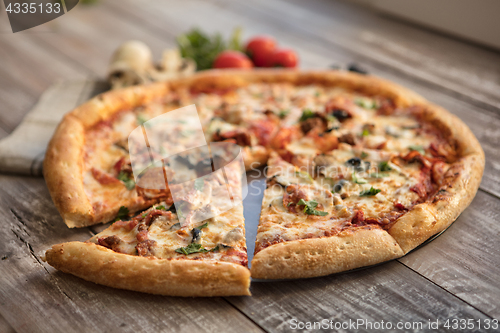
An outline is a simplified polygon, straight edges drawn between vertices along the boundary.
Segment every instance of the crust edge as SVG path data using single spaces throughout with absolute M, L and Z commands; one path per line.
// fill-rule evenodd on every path
M 275 244 L 264 249 L 256 254 L 252 260 L 251 273 L 253 278 L 266 279 L 284 279 L 305 278 L 322 276 L 380 263 L 403 256 L 403 251 L 393 237 L 383 230 L 378 229 L 360 229 L 350 232 L 345 232 L 335 236 L 319 238 L 305 239 Z
M 233 263 L 210 261 L 200 261 L 180 259 L 171 260 L 134 256 L 118 253 L 92 243 L 70 242 L 55 245 L 50 249 L 46 251 L 46 261 L 55 268 L 63 272 L 72 274 L 88 281 L 116 288 L 170 296 L 194 297 L 199 296 L 249 296 L 250 272 L 247 268 Z

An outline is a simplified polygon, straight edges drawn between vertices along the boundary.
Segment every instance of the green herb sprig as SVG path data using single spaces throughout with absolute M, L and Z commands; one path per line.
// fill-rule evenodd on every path
M 305 207 L 303 211 L 305 213 L 309 215 L 311 215 L 324 216 L 328 214 L 328 213 L 329 212 L 316 210 L 317 205 L 318 207 L 318 202 L 317 202 L 313 200 L 309 201 L 305 201 L 304 199 L 300 199 L 300 201 L 296 204 L 299 205 L 304 205 Z
M 380 171 L 387 172 L 387 171 L 391 171 L 392 169 L 389 164 L 389 162 L 385 161 L 379 163 L 379 167 Z
M 201 244 L 197 243 L 192 243 L 185 247 L 181 247 L 175 250 L 175 252 L 182 254 L 188 255 L 194 253 L 202 253 L 213 252 L 219 250 L 219 246 L 218 245 L 211 249 L 210 250 L 203 247 Z
M 300 118 L 299 117 L 299 122 L 302 122 L 306 120 L 314 117 L 315 115 L 315 114 L 312 110 L 308 109 L 304 109 Z
M 372 187 L 368 190 L 363 191 L 358 195 L 361 196 L 374 196 L 382 191 L 380 189 L 376 189 Z
M 129 209 L 127 207 L 123 206 L 122 205 L 119 209 L 119 210 L 115 219 L 115 221 L 126 220 L 128 217 L 129 213 Z
M 117 178 L 124 183 L 125 187 L 129 190 L 133 190 L 134 189 L 136 184 L 134 180 L 126 173 L 122 171 L 121 171 L 118 176 Z

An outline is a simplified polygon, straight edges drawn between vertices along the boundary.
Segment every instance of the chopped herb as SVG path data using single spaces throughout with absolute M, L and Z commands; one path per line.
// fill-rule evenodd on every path
M 311 183 L 315 182 L 314 181 L 314 180 L 308 172 L 302 171 L 295 171 L 295 175 L 301 178 L 306 180 Z
M 136 121 L 138 125 L 142 125 L 149 120 L 144 116 L 145 115 L 140 114 L 138 115 L 137 116 Z
M 201 244 L 197 243 L 192 243 L 188 245 L 189 246 L 179 248 L 174 251 L 181 254 L 183 254 L 188 255 L 194 253 L 204 253 L 218 251 L 219 249 L 219 245 L 218 245 L 213 248 L 209 250 L 204 248 Z
M 379 167 L 380 171 L 390 171 L 393 169 L 390 166 L 388 161 L 384 161 L 379 163 Z
M 366 152 L 363 151 L 360 156 L 362 159 L 363 159 L 369 156 Z
M 408 149 L 412 151 L 417 151 L 422 155 L 426 154 L 425 153 L 425 151 L 423 147 L 424 146 L 416 145 L 411 145 L 413 146 L 409 146 Z
M 188 255 L 194 253 L 205 253 L 210 251 L 206 249 L 200 244 L 198 243 L 192 243 L 185 247 L 181 247 L 175 250 L 175 252 L 182 254 Z
M 363 108 L 368 109 L 374 109 L 377 107 L 377 103 L 374 101 L 366 99 L 360 98 L 354 100 L 354 103 Z
M 362 137 L 366 137 L 366 136 L 370 135 L 370 131 L 368 129 L 364 129 L 361 134 Z
M 373 173 L 369 175 L 371 176 L 369 177 L 376 178 L 382 178 L 387 177 L 390 175 L 387 173 Z
M 115 221 L 124 220 L 126 220 L 128 217 L 129 213 L 129 209 L 127 207 L 123 206 L 122 205 L 119 209 L 119 210 L 115 219 Z
M 280 110 L 278 114 L 278 115 L 280 119 L 284 119 L 290 112 L 290 110 Z
M 198 191 L 202 192 L 204 188 L 204 180 L 203 178 L 199 178 L 194 181 L 194 188 Z
M 420 124 L 416 124 L 414 125 L 402 126 L 403 129 L 408 130 L 417 129 L 421 127 L 421 125 Z
M 160 205 L 156 207 L 155 208 L 155 209 L 160 210 L 165 210 L 166 211 L 167 210 L 165 206 L 164 205 Z
M 204 223 L 204 224 L 197 227 L 194 228 L 200 230 L 207 227 L 208 227 L 208 222 Z
M 122 171 L 121 171 L 118 176 L 118 180 L 122 181 L 128 190 L 133 190 L 135 187 L 135 182 L 134 180 L 130 178 L 128 174 Z
M 376 189 L 372 187 L 368 190 L 363 191 L 358 195 L 361 196 L 373 196 L 377 194 L 382 191 L 380 189 Z
M 318 202 L 317 202 L 313 200 L 309 201 L 305 201 L 304 199 L 300 199 L 300 201 L 296 204 L 299 205 L 304 205 L 305 207 L 303 211 L 307 214 L 310 215 L 324 216 L 328 214 L 328 213 L 329 212 L 316 210 L 317 205 L 318 207 Z
M 310 118 L 312 118 L 316 115 L 315 114 L 312 110 L 308 109 L 304 109 L 302 114 L 299 120 L 299 122 L 302 122 Z
M 333 117 L 335 116 L 330 115 L 326 115 L 325 117 L 328 122 L 337 122 L 337 118 Z
M 352 181 L 357 184 L 365 184 L 369 182 L 365 179 L 360 177 L 360 178 L 357 177 L 355 172 L 353 172 L 352 175 Z
M 319 97 L 321 95 L 320 92 L 316 91 L 315 93 L 315 97 Z

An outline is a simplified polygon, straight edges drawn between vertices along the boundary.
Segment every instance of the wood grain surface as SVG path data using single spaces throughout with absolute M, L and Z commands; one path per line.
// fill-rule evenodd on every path
M 162 49 L 175 47 L 174 37 L 196 25 L 209 32 L 220 31 L 227 37 L 235 26 L 243 26 L 245 38 L 258 33 L 273 35 L 282 46 L 295 48 L 300 54 L 302 68 L 326 68 L 333 64 L 359 63 L 371 73 L 392 80 L 418 92 L 431 101 L 446 108 L 466 122 L 481 142 L 486 154 L 486 168 L 480 191 L 471 205 L 448 230 L 431 243 L 396 261 L 363 270 L 321 278 L 291 281 L 257 282 L 252 285 L 253 296 L 203 299 L 189 299 L 153 296 L 99 286 L 56 271 L 41 260 L 43 254 L 52 244 L 73 240 L 85 240 L 101 228 L 67 229 L 53 205 L 42 178 L 0 175 L 0 218 L 4 226 L 0 231 L 0 332 L 71 332 L 96 331 L 116 332 L 187 331 L 217 331 L 282 332 L 291 331 L 291 320 L 304 321 L 361 319 L 400 322 L 439 320 L 442 324 L 447 318 L 484 319 L 500 318 L 500 223 L 500 53 L 374 13 L 364 8 L 342 1 L 320 0 L 231 1 L 227 0 L 150 1 L 106 0 L 91 6 L 80 5 L 48 26 L 12 35 L 0 24 L 0 139 L 12 132 L 46 88 L 58 80 L 80 80 L 104 77 L 112 52 L 122 41 L 138 38 L 150 45 L 157 60 Z M 2 10 L 0 22 L 6 18 Z

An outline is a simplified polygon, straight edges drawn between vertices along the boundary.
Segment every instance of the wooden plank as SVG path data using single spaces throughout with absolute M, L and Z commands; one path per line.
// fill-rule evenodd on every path
M 14 329 L 12 328 L 4 318 L 0 316 L 0 332 L 7 333 L 15 333 Z
M 167 30 L 171 33 L 178 34 L 184 32 L 195 24 L 202 26 L 204 30 L 211 32 L 222 31 L 227 31 L 227 27 L 245 26 L 245 36 L 266 33 L 273 35 L 284 45 L 291 46 L 298 50 L 305 68 L 326 68 L 333 63 L 345 64 L 354 61 L 361 62 L 369 72 L 401 84 L 419 93 L 431 101 L 446 108 L 466 122 L 480 141 L 486 154 L 486 165 L 483 182 L 481 188 L 500 197 L 500 179 L 499 172 L 500 166 L 496 161 L 500 156 L 498 149 L 500 137 L 500 119 L 499 114 L 486 110 L 482 107 L 456 98 L 456 96 L 443 93 L 441 89 L 437 89 L 435 85 L 431 85 L 407 75 L 403 75 L 398 71 L 366 56 L 361 57 L 352 52 L 319 43 L 303 33 L 291 34 L 287 28 L 270 20 L 245 17 L 247 13 L 241 14 L 233 12 L 225 8 L 235 6 L 233 2 L 222 7 L 214 7 L 213 4 L 201 1 L 188 1 L 188 8 L 184 3 L 174 2 L 168 4 L 153 2 L 143 3 L 139 9 L 131 2 L 127 2 L 127 7 L 109 0 L 106 5 L 117 12 L 132 17 L 137 21 L 148 19 L 148 23 L 152 29 L 157 26 L 156 34 L 162 34 Z M 161 22 L 167 22 L 164 28 L 160 27 Z M 182 15 L 188 11 L 189 15 Z
M 500 243 L 496 240 L 500 232 L 500 200 L 492 196 L 480 191 L 471 205 L 445 233 L 429 244 L 401 259 L 401 262 L 434 282 L 451 293 L 464 300 L 476 308 L 493 317 L 500 318 L 500 285 L 497 280 L 500 275 Z
M 118 15 L 114 12 L 104 9 L 104 1 L 96 6 L 78 7 L 69 14 L 58 18 L 59 34 L 42 34 L 39 39 L 68 58 L 91 71 L 101 78 L 106 76 L 110 58 L 119 45 L 125 41 L 134 39 L 142 41 L 151 48 L 155 59 L 159 60 L 163 50 L 175 45 L 171 35 L 156 36 L 150 31 L 144 28 L 142 22 L 132 22 Z
M 218 332 L 223 331 L 229 327 L 237 331 L 261 332 L 261 329 L 221 298 L 207 298 L 203 299 L 163 297 L 114 289 L 97 285 L 63 273 L 56 271 L 39 258 L 53 243 L 76 240 L 85 240 L 91 236 L 89 229 L 67 229 L 52 203 L 45 185 L 42 179 L 0 176 L 0 220 L 4 227 L 0 231 L 0 269 L 3 273 L 0 277 L 0 312 L 17 332 L 124 331 L 128 332 L 179 331 L 197 331 Z
M 89 77 L 88 73 L 72 64 L 55 52 L 51 52 L 37 45 L 36 41 L 41 35 L 0 34 L 0 56 L 2 63 L 0 70 L 0 83 L 3 88 L 0 92 L 1 109 L 0 116 L 0 125 L 10 133 L 18 125 L 24 116 L 34 104 L 43 91 L 49 87 L 53 82 L 63 79 L 82 80 Z
M 389 19 L 363 7 L 344 1 L 316 0 L 304 2 L 299 0 L 285 1 L 270 1 L 260 0 L 249 2 L 213 1 L 225 9 L 230 9 L 260 21 L 271 22 L 276 25 L 288 29 L 289 33 L 298 33 L 314 40 L 319 44 L 326 43 L 334 47 L 339 47 L 361 56 L 369 55 L 372 59 L 412 76 L 437 84 L 444 90 L 450 90 L 478 101 L 493 105 L 500 109 L 500 53 L 442 35 L 399 21 Z M 287 13 L 281 16 L 277 13 Z
M 0 139 L 2 139 L 7 136 L 8 136 L 9 133 L 2 128 L 0 126 Z
M 430 331 L 427 322 L 439 320 L 441 331 L 445 320 L 452 318 L 467 318 L 484 320 L 488 317 L 407 268 L 395 261 L 383 265 L 359 271 L 320 278 L 285 281 L 253 283 L 252 288 L 253 298 L 232 297 L 227 299 L 266 330 L 276 332 L 288 332 L 293 330 L 293 320 L 300 322 L 320 321 L 325 318 L 327 321 L 342 322 L 356 321 L 361 319 L 372 322 L 391 322 L 393 329 L 383 329 L 379 331 Z M 398 330 L 394 329 L 398 322 L 407 323 L 422 322 L 422 330 L 417 327 Z M 374 332 L 365 327 L 352 328 L 334 331 L 345 331 Z

